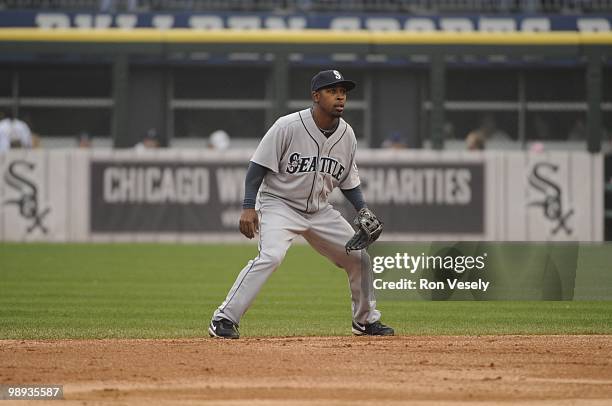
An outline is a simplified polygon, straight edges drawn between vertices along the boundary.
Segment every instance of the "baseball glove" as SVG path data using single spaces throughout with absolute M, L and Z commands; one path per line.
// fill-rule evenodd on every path
M 368 247 L 371 244 L 378 239 L 383 229 L 383 223 L 376 217 L 372 211 L 367 208 L 362 208 L 353 220 L 353 224 L 356 231 L 352 238 L 345 244 L 347 254 L 352 250 L 361 250 Z

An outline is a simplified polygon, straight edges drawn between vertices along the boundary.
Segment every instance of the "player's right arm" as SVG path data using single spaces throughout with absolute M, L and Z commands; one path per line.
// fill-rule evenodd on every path
M 243 210 L 240 218 L 239 227 L 241 233 L 250 239 L 254 237 L 255 233 L 259 233 L 259 225 L 258 216 L 255 207 L 256 196 L 264 178 L 269 169 L 252 161 L 251 161 L 248 168 L 245 180 L 245 195 L 243 203 Z
M 278 173 L 280 169 L 279 165 L 283 154 L 284 146 L 286 139 L 287 128 L 278 120 L 265 134 L 251 158 L 245 181 L 245 198 L 243 204 L 243 210 L 240 220 L 240 230 L 243 235 L 250 239 L 259 231 L 259 224 L 257 212 L 255 210 L 255 202 L 257 193 L 266 174 L 270 171 Z

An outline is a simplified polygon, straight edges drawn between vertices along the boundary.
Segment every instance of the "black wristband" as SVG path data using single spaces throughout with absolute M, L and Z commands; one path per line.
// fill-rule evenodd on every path
M 367 206 L 364 199 L 362 191 L 360 186 L 354 187 L 356 188 L 346 190 L 342 189 L 341 190 L 344 195 L 351 203 L 357 211 L 358 211 Z

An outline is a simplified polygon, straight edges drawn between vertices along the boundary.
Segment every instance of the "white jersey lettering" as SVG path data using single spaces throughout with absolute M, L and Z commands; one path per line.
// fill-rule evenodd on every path
M 355 135 L 350 125 L 341 119 L 335 132 L 328 137 L 321 134 L 313 119 L 309 108 L 280 118 L 268 131 L 261 141 L 251 160 L 256 163 L 270 169 L 261 186 L 259 199 L 280 198 L 292 207 L 303 212 L 313 213 L 329 205 L 328 196 L 334 188 L 351 189 L 360 184 L 357 168 L 355 161 L 356 141 Z

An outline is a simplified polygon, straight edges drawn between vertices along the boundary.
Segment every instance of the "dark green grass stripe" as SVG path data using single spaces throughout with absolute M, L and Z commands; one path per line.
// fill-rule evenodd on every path
M 221 302 L 240 270 L 258 252 L 254 245 L 70 244 L 0 244 L 0 339 L 115 338 L 162 338 L 207 336 L 206 326 L 213 311 Z M 460 334 L 612 334 L 612 302 L 414 302 L 387 301 L 378 303 L 385 322 L 391 325 L 401 334 Z M 350 297 L 345 273 L 317 254 L 309 246 L 297 245 L 291 248 L 282 266 L 271 277 L 254 304 L 241 323 L 241 333 L 246 336 L 318 336 L 350 334 Z

